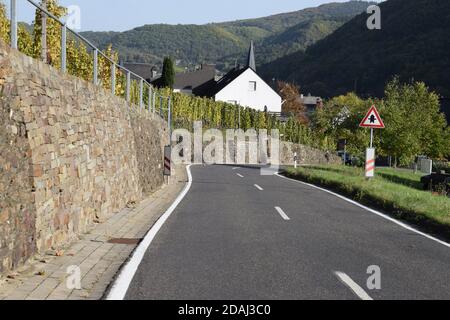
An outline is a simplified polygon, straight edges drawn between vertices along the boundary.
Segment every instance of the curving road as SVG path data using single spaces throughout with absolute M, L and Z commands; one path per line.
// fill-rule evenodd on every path
M 191 168 L 193 181 L 191 189 L 163 226 L 147 251 L 128 289 L 126 299 L 224 300 L 323 299 L 450 299 L 450 248 L 444 244 L 428 238 L 328 193 L 303 184 L 276 176 L 261 176 L 259 170 L 255 168 L 220 166 L 195 166 Z M 381 289 L 370 290 L 367 286 L 367 281 L 370 276 L 367 272 L 370 266 L 379 266 L 382 276 L 369 283 L 381 284 Z

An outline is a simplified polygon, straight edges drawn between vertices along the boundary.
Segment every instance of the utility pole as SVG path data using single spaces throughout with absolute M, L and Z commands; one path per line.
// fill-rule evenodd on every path
M 47 15 L 42 10 L 41 13 L 41 60 L 46 63 L 48 63 L 47 52 Z M 46 11 L 47 9 L 47 0 L 42 0 L 42 6 Z

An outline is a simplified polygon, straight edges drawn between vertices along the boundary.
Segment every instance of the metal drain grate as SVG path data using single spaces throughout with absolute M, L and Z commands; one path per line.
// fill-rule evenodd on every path
M 115 244 L 131 245 L 135 245 L 139 244 L 142 240 L 143 239 L 139 239 L 121 238 L 115 238 L 110 240 L 109 239 L 108 243 Z

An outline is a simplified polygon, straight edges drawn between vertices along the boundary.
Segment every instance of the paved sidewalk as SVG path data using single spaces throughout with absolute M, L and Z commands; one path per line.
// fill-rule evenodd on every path
M 86 300 L 97 300 L 102 298 L 106 290 L 115 277 L 119 269 L 135 249 L 138 244 L 120 244 L 108 243 L 113 239 L 142 239 L 148 231 L 173 202 L 184 187 L 187 181 L 185 167 L 179 167 L 176 177 L 172 177 L 170 183 L 133 208 L 124 209 L 104 223 L 93 226 L 89 233 L 84 235 L 65 250 L 32 259 L 26 265 L 10 275 L 6 278 L 0 278 L 0 300 Z M 71 290 L 67 288 L 68 267 L 79 266 L 81 273 L 81 290 Z

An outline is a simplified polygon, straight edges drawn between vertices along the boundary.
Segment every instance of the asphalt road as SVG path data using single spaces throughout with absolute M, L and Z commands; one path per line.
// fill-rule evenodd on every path
M 193 184 L 189 192 L 161 229 L 146 253 L 127 292 L 126 299 L 225 300 L 320 299 L 347 300 L 367 298 L 378 299 L 450 299 L 450 249 L 443 245 L 327 193 L 302 184 L 275 176 L 261 176 L 259 169 L 222 166 L 192 167 Z M 381 289 L 370 290 L 367 286 L 368 266 L 379 266 L 381 273 Z

